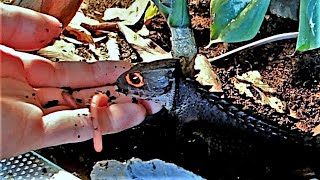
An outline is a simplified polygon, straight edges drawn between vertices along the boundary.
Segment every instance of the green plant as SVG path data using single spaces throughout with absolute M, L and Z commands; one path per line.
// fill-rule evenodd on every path
M 270 0 L 211 0 L 210 5 L 210 11 L 213 21 L 210 28 L 210 44 L 218 42 L 238 42 L 250 40 L 255 37 L 259 30 L 270 3 Z M 190 24 L 190 18 L 188 11 L 187 0 L 166 0 L 164 3 L 159 0 L 153 0 L 153 1 L 167 20 L 167 21 L 172 33 L 172 50 L 174 57 L 187 57 L 191 60 L 196 53 L 196 46 L 194 42 L 194 36 Z M 300 7 L 299 28 L 298 39 L 296 47 L 296 50 L 301 51 L 305 51 L 315 49 L 320 47 L 320 0 L 301 0 Z M 267 42 L 272 42 L 276 40 L 270 40 Z M 289 37 L 283 36 L 284 39 Z M 193 53 L 185 53 L 188 51 Z
M 185 57 L 192 60 L 197 53 L 197 48 L 195 42 L 194 35 L 191 26 L 191 21 L 188 9 L 188 0 L 169 0 L 163 3 L 158 0 L 152 0 L 157 6 L 162 15 L 167 19 L 168 26 L 169 26 L 171 31 L 172 51 L 173 56 L 178 58 Z

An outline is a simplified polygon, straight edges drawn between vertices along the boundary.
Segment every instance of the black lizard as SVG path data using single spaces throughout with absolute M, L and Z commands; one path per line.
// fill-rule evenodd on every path
M 271 120 L 253 116 L 251 112 L 246 112 L 239 108 L 233 105 L 225 99 L 221 98 L 213 93 L 209 93 L 206 89 L 201 87 L 194 79 L 184 74 L 179 60 L 175 59 L 167 59 L 146 63 L 141 63 L 134 66 L 118 78 L 117 84 L 120 90 L 135 97 L 162 103 L 167 110 L 173 115 L 177 117 L 182 124 L 193 124 L 196 126 L 200 125 L 206 132 L 206 137 L 210 142 L 212 147 L 219 152 L 225 152 L 245 154 L 252 151 L 258 154 L 261 152 L 270 152 L 275 151 L 280 152 L 279 149 L 283 148 L 283 152 L 292 149 L 306 148 L 320 150 L 320 136 L 314 136 L 310 133 L 304 133 L 297 130 L 282 127 Z

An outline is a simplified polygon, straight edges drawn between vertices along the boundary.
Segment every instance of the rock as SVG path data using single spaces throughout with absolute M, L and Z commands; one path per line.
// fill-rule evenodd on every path
M 172 179 L 197 180 L 203 180 L 203 178 L 174 164 L 170 163 L 167 163 L 163 161 L 158 159 L 154 159 L 149 161 L 143 161 L 137 158 L 133 158 L 124 163 L 114 160 L 110 160 L 100 161 L 95 164 L 91 173 L 90 176 L 92 180 L 106 180 L 106 179 L 110 180 L 135 179 L 144 180 L 151 179 L 164 179 L 168 180 Z

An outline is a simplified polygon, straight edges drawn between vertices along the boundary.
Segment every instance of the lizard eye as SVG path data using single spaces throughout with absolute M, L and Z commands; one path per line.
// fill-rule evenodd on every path
M 144 80 L 142 75 L 138 72 L 133 72 L 135 73 L 128 73 L 126 76 L 126 80 L 128 84 L 133 86 L 136 87 L 142 87 L 144 84 Z

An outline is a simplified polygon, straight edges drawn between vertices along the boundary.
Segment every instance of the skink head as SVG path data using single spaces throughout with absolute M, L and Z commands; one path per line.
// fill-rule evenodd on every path
M 169 110 L 171 110 L 173 103 L 175 92 L 176 81 L 175 80 L 177 67 L 179 67 L 178 64 L 179 61 L 175 59 L 168 59 L 166 60 L 161 60 L 148 63 L 140 63 L 135 65 L 128 71 L 124 73 L 118 78 L 117 83 L 120 92 L 126 93 L 133 96 L 137 98 L 149 100 L 160 103 L 165 106 Z

